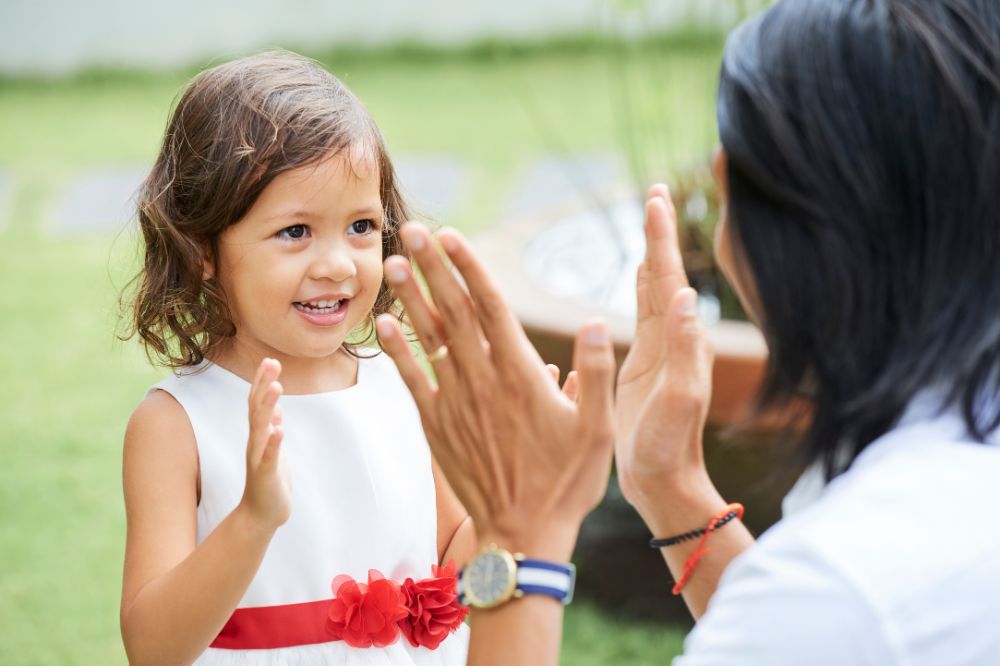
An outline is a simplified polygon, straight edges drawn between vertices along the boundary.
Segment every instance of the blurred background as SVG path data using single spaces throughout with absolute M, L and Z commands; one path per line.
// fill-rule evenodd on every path
M 0 447 L 0 664 L 125 664 L 117 624 L 124 530 L 120 475 L 122 438 L 128 415 L 164 371 L 149 366 L 136 342 L 117 342 L 119 292 L 136 268 L 138 241 L 131 208 L 134 192 L 154 159 L 171 106 L 188 78 L 207 66 L 265 48 L 282 47 L 316 58 L 350 87 L 370 109 L 386 138 L 407 195 L 425 220 L 458 227 L 474 238 L 544 356 L 567 367 L 567 340 L 580 321 L 597 314 L 610 320 L 621 354 L 631 337 L 634 270 L 642 251 L 641 194 L 651 182 L 668 181 L 678 199 L 686 261 L 719 352 L 708 457 L 725 495 L 747 502 L 751 526 L 759 531 L 773 520 L 787 480 L 762 474 L 776 447 L 767 429 L 727 439 L 717 435 L 738 420 L 758 377 L 765 350 L 713 266 L 710 240 L 719 205 L 706 166 L 717 137 L 713 110 L 717 75 L 726 33 L 767 0 L 508 0 L 504 3 L 386 0 L 352 3 L 315 0 L 232 0 L 149 3 L 120 0 L 6 0 L 0 8 Z M 666 664 L 691 626 L 656 553 L 645 545 L 649 535 L 612 485 L 609 498 L 584 528 L 579 555 L 581 600 L 568 609 L 563 664 Z

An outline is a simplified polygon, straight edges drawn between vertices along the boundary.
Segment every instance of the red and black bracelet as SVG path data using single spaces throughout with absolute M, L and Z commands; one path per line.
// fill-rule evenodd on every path
M 709 535 L 723 525 L 735 519 L 742 519 L 744 512 L 744 508 L 741 504 L 733 503 L 712 517 L 706 527 L 688 532 L 672 537 L 660 539 L 653 538 L 650 542 L 651 547 L 656 548 L 671 546 L 689 540 L 699 538 L 698 546 L 690 555 L 684 563 L 681 575 L 671 590 L 674 595 L 679 595 L 691 577 L 700 560 L 709 552 L 706 542 Z
M 703 527 L 674 536 L 666 538 L 652 538 L 649 542 L 650 547 L 655 549 L 673 546 L 699 537 L 706 533 L 708 527 Z M 742 511 L 737 509 L 733 509 L 720 518 L 715 524 L 714 529 L 721 527 L 727 523 L 739 517 Z

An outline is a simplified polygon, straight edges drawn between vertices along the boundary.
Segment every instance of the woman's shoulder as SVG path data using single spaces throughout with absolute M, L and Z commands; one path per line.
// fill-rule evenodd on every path
M 960 613 L 976 608 L 981 616 L 1000 622 L 1000 570 L 994 565 L 1000 554 L 1000 532 L 984 523 L 1000 472 L 1000 446 L 996 443 L 972 443 L 953 418 L 944 417 L 901 426 L 870 445 L 849 470 L 829 483 L 815 500 L 777 523 L 727 569 L 720 584 L 718 601 L 770 597 L 777 605 L 774 612 L 802 615 L 815 611 L 834 621 L 848 616 L 867 617 L 872 626 L 908 634 L 909 615 L 949 607 Z
M 726 569 L 707 612 L 685 646 L 690 655 L 676 661 L 675 666 L 695 666 L 703 663 L 836 664 L 954 663 L 974 664 L 1000 649 L 1000 640 L 990 628 L 1000 622 L 1000 533 L 985 520 L 1000 472 L 1000 445 L 971 443 L 951 419 L 917 422 L 893 431 L 871 445 L 850 470 L 831 482 L 813 501 L 777 523 Z M 941 651 L 961 644 L 970 659 L 960 660 Z M 952 637 L 945 642 L 926 639 L 946 634 Z M 964 618 L 960 624 L 945 626 L 950 618 Z M 774 632 L 775 626 L 794 628 L 791 632 Z

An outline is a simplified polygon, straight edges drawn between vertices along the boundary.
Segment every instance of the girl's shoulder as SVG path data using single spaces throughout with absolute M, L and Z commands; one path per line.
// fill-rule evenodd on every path
M 185 427 L 190 428 L 186 412 L 178 400 L 168 391 L 159 389 L 159 384 L 150 388 L 131 414 L 125 433 L 136 431 L 141 432 L 163 430 L 170 432 L 176 432 Z
M 198 493 L 198 458 L 195 436 L 192 425 L 184 408 L 169 392 L 154 389 L 150 389 L 131 414 L 125 431 L 123 447 L 123 473 L 126 489 L 126 498 L 143 494 L 140 489 L 151 487 L 153 480 L 171 478 L 180 479 L 184 485 L 189 483 L 194 492 Z

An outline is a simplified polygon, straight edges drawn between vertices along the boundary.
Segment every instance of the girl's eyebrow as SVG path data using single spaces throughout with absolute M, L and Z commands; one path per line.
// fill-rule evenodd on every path
M 266 222 L 293 219 L 312 219 L 320 216 L 316 213 L 307 209 L 289 209 L 291 210 L 281 211 L 265 218 Z
M 264 219 L 268 222 L 292 219 L 317 219 L 322 217 L 322 212 L 301 208 L 277 212 Z M 383 212 L 381 206 L 375 203 L 371 203 L 353 210 L 346 214 L 345 217 L 355 219 L 365 217 L 380 217 Z
M 380 217 L 383 212 L 381 206 L 375 203 L 371 203 L 367 205 L 354 210 L 346 216 L 350 218 L 373 217 Z

